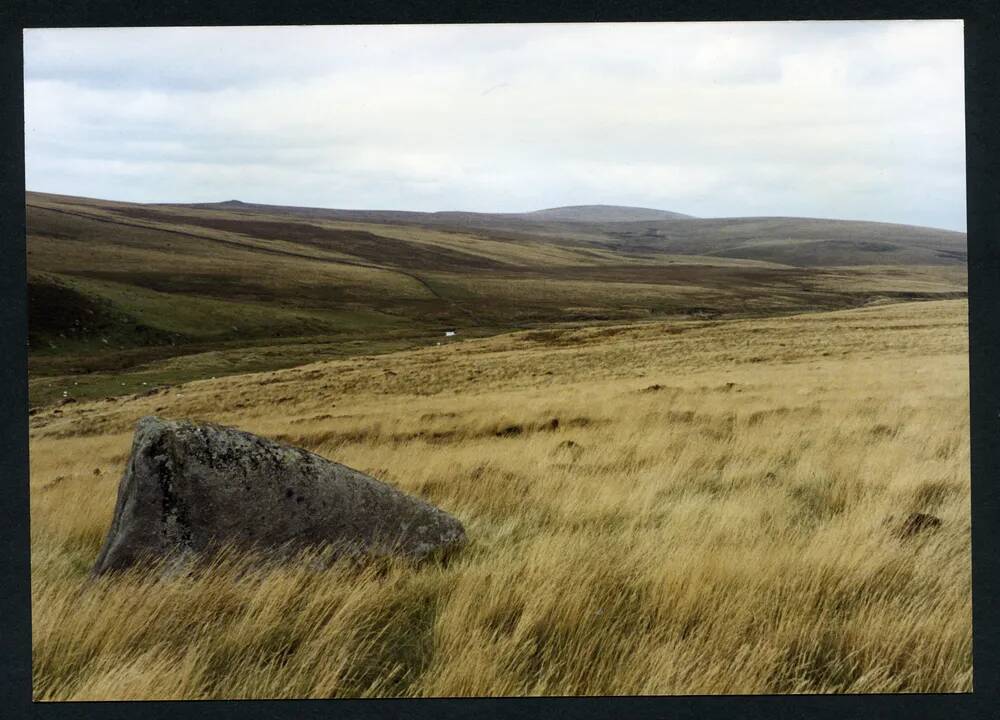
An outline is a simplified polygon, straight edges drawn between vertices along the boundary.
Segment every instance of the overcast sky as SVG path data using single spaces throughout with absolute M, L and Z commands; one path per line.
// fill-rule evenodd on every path
M 569 204 L 621 204 L 653 207 L 704 216 L 787 215 L 882 220 L 965 230 L 963 49 L 961 21 L 824 22 L 78 29 L 25 30 L 26 185 L 27 189 L 140 202 L 242 201 L 327 207 L 422 210 L 522 211 Z

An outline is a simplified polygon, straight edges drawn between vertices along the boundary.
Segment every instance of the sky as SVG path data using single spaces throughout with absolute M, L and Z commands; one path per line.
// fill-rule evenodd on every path
M 965 176 L 963 30 L 961 21 L 905 21 L 339 26 L 167 28 L 30 29 L 24 35 L 26 189 L 134 202 L 209 202 L 222 200 L 335 208 L 512 212 L 575 204 L 616 204 L 660 208 L 704 217 L 795 216 L 874 220 L 965 230 Z

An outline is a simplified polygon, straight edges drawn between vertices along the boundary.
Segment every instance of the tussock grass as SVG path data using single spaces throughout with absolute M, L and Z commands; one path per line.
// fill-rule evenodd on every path
M 34 693 L 38 700 L 503 695 L 902 692 L 958 692 L 972 689 L 966 303 L 951 300 L 767 320 L 642 325 L 505 336 L 444 347 L 194 383 L 148 398 L 72 405 L 31 418 Z M 308 559 L 276 567 L 234 553 L 191 575 L 138 570 L 88 583 L 86 576 L 106 531 L 135 419 L 156 409 L 160 415 L 218 421 L 284 439 L 370 473 L 437 504 L 464 520 L 471 544 L 446 565 L 383 562 L 363 569 L 340 564 L 324 568 Z M 942 525 L 902 538 L 898 530 L 911 512 L 933 513 Z

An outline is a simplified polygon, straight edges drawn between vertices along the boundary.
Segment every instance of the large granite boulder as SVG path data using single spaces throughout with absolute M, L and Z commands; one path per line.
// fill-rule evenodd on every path
M 225 546 L 270 551 L 279 557 L 291 550 L 320 546 L 332 549 L 332 556 L 399 555 L 419 560 L 438 552 L 446 554 L 466 541 L 462 524 L 449 514 L 362 473 L 309 452 L 231 428 L 146 417 L 138 422 L 127 467 L 120 484 L 113 522 L 93 569 L 94 575 L 125 568 L 140 562 L 170 556 L 209 556 Z

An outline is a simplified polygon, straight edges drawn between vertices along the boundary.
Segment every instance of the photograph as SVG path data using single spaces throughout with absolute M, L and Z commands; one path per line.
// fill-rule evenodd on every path
M 969 307 L 964 20 L 900 20 L 30 27 L 23 30 L 32 700 L 39 701 L 944 694 L 973 692 Z

